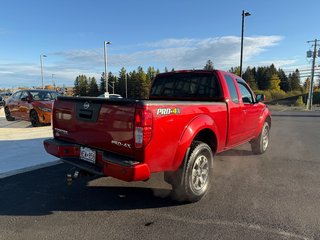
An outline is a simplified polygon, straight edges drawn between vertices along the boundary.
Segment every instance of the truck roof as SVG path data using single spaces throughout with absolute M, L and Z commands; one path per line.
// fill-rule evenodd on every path
M 213 69 L 215 70 L 208 70 L 198 69 L 195 69 L 191 70 L 179 70 L 167 72 L 161 73 L 156 76 L 164 76 L 171 75 L 179 73 L 213 73 L 218 72 L 232 74 L 232 73 L 221 70 Z

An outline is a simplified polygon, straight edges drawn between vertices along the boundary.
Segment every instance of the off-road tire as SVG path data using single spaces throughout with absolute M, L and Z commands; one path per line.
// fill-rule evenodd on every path
M 212 172 L 212 168 L 213 154 L 211 148 L 205 143 L 198 141 L 194 141 L 191 146 L 189 156 L 186 161 L 185 166 L 185 172 L 183 173 L 183 166 L 178 170 L 172 174 L 171 179 L 167 174 L 167 178 L 171 183 L 173 188 L 172 193 L 173 199 L 183 202 L 195 202 L 200 200 L 208 191 L 210 187 L 210 183 Z
M 270 128 L 268 122 L 265 122 L 263 126 L 260 134 L 258 138 L 251 141 L 251 145 L 252 151 L 254 154 L 262 154 L 267 150 L 269 143 L 269 134 Z

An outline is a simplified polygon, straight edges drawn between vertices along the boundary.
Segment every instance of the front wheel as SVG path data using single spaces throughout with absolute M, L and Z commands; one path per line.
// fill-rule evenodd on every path
M 7 121 L 11 121 L 15 120 L 14 116 L 13 118 L 10 111 L 8 107 L 5 107 L 4 112 L 5 112 L 5 116 Z
M 212 171 L 212 167 L 213 155 L 211 148 L 205 143 L 196 141 L 191 146 L 189 158 L 187 160 L 184 175 L 180 169 L 176 172 L 172 182 L 173 190 L 173 198 L 179 201 L 195 202 L 198 201 L 207 193 L 210 186 L 210 180 Z
M 37 112 L 34 110 L 33 109 L 30 113 L 30 120 L 33 127 L 36 127 L 40 125 L 39 118 Z
M 265 122 L 262 129 L 260 134 L 258 138 L 253 140 L 251 143 L 252 152 L 255 154 L 262 154 L 267 150 L 269 143 L 269 134 L 270 128 L 268 122 Z

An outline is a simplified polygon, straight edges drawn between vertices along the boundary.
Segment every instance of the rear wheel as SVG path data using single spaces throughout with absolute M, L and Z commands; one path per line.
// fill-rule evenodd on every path
M 4 112 L 5 110 L 5 116 L 7 121 L 11 121 L 15 120 L 14 117 L 11 116 L 11 113 L 8 107 L 5 107 Z
M 173 198 L 179 201 L 194 202 L 198 201 L 207 193 L 210 186 L 210 179 L 212 171 L 211 165 L 213 160 L 213 154 L 211 149 L 206 143 L 195 141 L 192 145 L 190 151 L 190 155 L 187 160 L 184 175 L 181 169 L 172 174 L 171 178 L 170 178 L 173 189 Z
M 268 122 L 265 122 L 262 129 L 260 134 L 258 138 L 253 140 L 251 143 L 252 152 L 255 154 L 262 154 L 267 150 L 269 143 L 269 132 L 270 128 Z
M 33 109 L 30 113 L 30 120 L 33 127 L 36 127 L 40 125 L 39 118 L 37 112 L 34 110 Z

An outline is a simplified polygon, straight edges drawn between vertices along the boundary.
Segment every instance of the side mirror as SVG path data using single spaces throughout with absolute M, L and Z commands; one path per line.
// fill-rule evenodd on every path
M 265 95 L 261 94 L 257 94 L 256 96 L 256 100 L 257 102 L 261 102 L 265 101 Z

